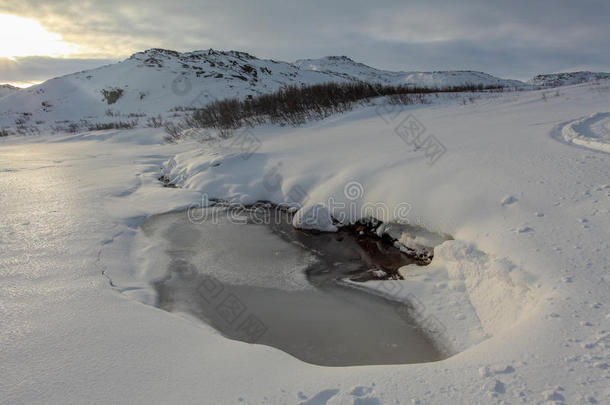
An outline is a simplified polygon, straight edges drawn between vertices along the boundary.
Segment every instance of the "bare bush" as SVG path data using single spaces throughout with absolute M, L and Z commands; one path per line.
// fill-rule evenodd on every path
M 170 143 L 174 143 L 180 139 L 182 135 L 182 132 L 185 128 L 178 124 L 176 124 L 172 122 L 166 122 L 164 126 L 165 131 L 167 134 L 164 138 L 164 140 Z
M 138 125 L 138 120 L 132 121 L 121 121 L 105 123 L 97 123 L 91 124 L 88 128 L 89 131 L 107 130 L 112 129 L 132 129 Z
M 376 97 L 387 96 L 390 104 L 428 104 L 426 94 L 446 92 L 472 92 L 498 89 L 502 87 L 475 85 L 452 86 L 443 88 L 433 87 L 393 86 L 358 82 L 356 83 L 330 83 L 307 86 L 286 86 L 273 93 L 256 96 L 250 96 L 244 100 L 233 98 L 214 101 L 202 108 L 194 110 L 177 124 L 166 124 L 165 128 L 170 142 L 178 140 L 186 128 L 209 128 L 216 129 L 221 137 L 228 137 L 234 129 L 244 126 L 252 126 L 266 123 L 299 126 L 310 120 L 320 120 L 334 114 L 351 110 L 356 102 L 366 101 Z
M 164 124 L 164 123 L 161 115 L 159 115 L 155 117 L 149 117 L 146 122 L 146 126 L 152 128 L 159 128 L 165 125 Z
M 123 89 L 115 88 L 117 89 L 104 89 L 101 91 L 103 96 L 103 100 L 107 102 L 108 106 L 109 105 L 116 103 L 123 93 Z
M 75 133 L 79 131 L 80 129 L 80 125 L 76 123 L 70 123 L 67 128 L 67 132 L 71 133 Z

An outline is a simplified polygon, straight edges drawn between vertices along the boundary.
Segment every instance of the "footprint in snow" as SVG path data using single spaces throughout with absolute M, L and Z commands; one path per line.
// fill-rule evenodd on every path
M 501 374 L 510 374 L 514 372 L 515 372 L 515 368 L 511 365 L 507 365 L 505 366 L 499 366 L 491 367 L 487 366 L 483 367 L 480 367 L 478 371 L 480 376 L 483 377 L 490 377 L 494 375 Z
M 339 391 L 339 389 L 327 389 L 319 392 L 311 398 L 299 403 L 299 405 L 326 405 L 329 399 L 336 395 Z M 298 396 L 300 400 L 308 398 L 301 392 L 299 392 Z
M 365 398 L 355 398 L 353 402 L 354 405 L 380 405 L 382 404 L 380 400 L 378 398 L 374 397 L 367 397 Z
M 507 196 L 502 199 L 501 201 L 501 205 L 504 206 L 510 205 L 517 202 L 518 200 L 516 197 L 511 195 L 512 196 Z
M 554 390 L 550 390 L 542 392 L 544 400 L 549 401 L 564 401 L 564 396 L 560 393 L 564 391 L 563 387 L 557 386 Z
M 354 396 L 361 397 L 370 393 L 374 390 L 373 389 L 372 387 L 361 386 L 358 386 L 354 387 L 350 393 L 350 394 Z
M 494 375 L 495 374 L 509 374 L 515 372 L 515 368 L 514 367 L 510 365 L 505 365 L 507 366 L 500 366 L 493 368 Z
M 354 387 L 350 393 L 350 395 L 354 396 L 353 405 L 377 405 L 382 403 L 377 397 L 371 396 L 373 392 L 375 384 L 373 383 L 370 387 L 364 386 L 358 386 Z
M 501 381 L 497 379 L 496 379 L 488 381 L 483 388 L 487 391 L 493 396 L 500 394 L 504 394 L 506 392 L 506 388 L 505 384 Z

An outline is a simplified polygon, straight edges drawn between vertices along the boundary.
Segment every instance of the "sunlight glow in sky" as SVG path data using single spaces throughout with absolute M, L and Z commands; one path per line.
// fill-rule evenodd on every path
M 458 2 L 443 0 L 310 0 L 306 1 L 262 0 L 255 2 L 244 0 L 109 0 L 99 1 L 65 0 L 0 0 L 0 82 L 34 82 L 123 60 L 134 53 L 151 48 L 165 48 L 183 52 L 208 48 L 245 51 L 259 57 L 287 61 L 331 55 L 343 55 L 376 68 L 401 71 L 474 70 L 505 78 L 526 80 L 538 74 L 579 70 L 610 71 L 610 37 L 608 33 L 609 0 L 519 0 L 503 1 L 463 0 Z
M 30 81 L 26 82 L 22 81 L 10 81 L 2 82 L 2 84 L 6 84 L 21 88 L 26 88 L 43 82 L 39 80 L 37 81 Z
M 63 41 L 61 35 L 47 31 L 38 21 L 9 14 L 0 14 L 0 57 L 4 57 L 13 58 L 23 56 L 43 56 L 64 57 L 75 53 L 79 50 L 78 46 Z

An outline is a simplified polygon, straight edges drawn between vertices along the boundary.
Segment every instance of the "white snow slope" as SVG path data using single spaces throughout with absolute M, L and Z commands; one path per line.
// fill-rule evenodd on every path
M 298 128 L 259 127 L 246 134 L 259 143 L 233 142 L 239 137 L 216 142 L 162 145 L 162 131 L 153 129 L 0 139 L 0 320 L 0 403 L 86 403 L 341 404 L 610 403 L 610 319 L 608 277 L 610 258 L 610 155 L 595 146 L 567 142 L 561 135 L 569 123 L 580 138 L 592 137 L 602 143 L 610 104 L 610 82 L 565 87 L 558 96 L 542 97 L 543 91 L 490 94 L 463 105 L 460 98 L 442 99 L 431 105 L 415 105 L 399 111 L 380 103 Z M 444 361 L 423 364 L 337 368 L 308 365 L 274 348 L 227 340 L 208 326 L 184 315 L 168 313 L 143 303 L 155 303 L 150 288 L 152 247 L 134 246 L 139 226 L 147 216 L 199 203 L 204 195 L 247 202 L 263 199 L 279 202 L 292 200 L 290 190 L 297 185 L 306 193 L 306 206 L 328 202 L 330 197 L 359 204 L 373 201 L 393 208 L 407 203 L 409 223 L 452 235 L 454 240 L 438 241 L 431 267 L 401 269 L 407 280 L 364 284 L 366 288 L 416 302 L 422 321 L 432 320 L 454 355 Z M 424 147 L 416 148 L 397 135 L 395 128 L 413 117 L 447 149 L 433 164 Z M 182 188 L 163 188 L 157 178 L 164 172 Z M 392 219 L 397 211 L 391 210 L 380 219 Z M 329 210 L 338 217 L 342 208 Z
M 134 54 L 122 62 L 53 79 L 29 88 L 0 101 L 0 128 L 23 134 L 37 133 L 41 131 L 65 132 L 86 129 L 95 123 L 126 122 L 137 122 L 139 126 L 145 126 L 150 117 L 160 115 L 167 120 L 181 115 L 184 108 L 202 107 L 213 100 L 231 97 L 241 98 L 278 90 L 281 86 L 362 80 L 388 84 L 408 84 L 420 86 L 451 86 L 469 84 L 516 86 L 525 84 L 516 81 L 500 79 L 480 72 L 391 72 L 375 69 L 355 62 L 347 58 L 330 57 L 314 60 L 291 63 L 260 59 L 243 52 L 210 50 L 185 53 L 157 49 Z M 123 94 L 110 105 L 101 92 L 105 91 L 121 90 Z
M 500 79 L 482 72 L 470 71 L 445 71 L 423 72 L 395 72 L 379 70 L 357 62 L 345 56 L 329 56 L 324 58 L 314 59 L 305 59 L 297 60 L 294 64 L 304 70 L 312 70 L 344 77 L 349 80 L 355 79 L 367 82 L 381 83 L 391 85 L 410 85 L 422 87 L 443 87 L 473 84 L 481 84 L 489 86 L 521 87 L 525 83 L 515 80 Z
M 0 84 L 0 98 L 1 98 L 10 94 L 12 94 L 18 92 L 20 89 L 11 85 L 5 84 Z

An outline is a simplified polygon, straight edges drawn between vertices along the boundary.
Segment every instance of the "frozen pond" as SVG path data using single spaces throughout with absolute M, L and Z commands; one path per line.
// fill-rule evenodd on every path
M 409 258 L 383 246 L 364 246 L 348 233 L 314 234 L 293 229 L 289 223 L 290 215 L 284 211 L 268 208 L 231 210 L 226 208 L 207 208 L 187 215 L 185 211 L 152 217 L 143 225 L 141 236 L 163 254 L 164 259 L 157 262 L 159 266 L 166 266 L 166 276 L 155 283 L 160 307 L 166 310 L 187 312 L 201 319 L 229 338 L 276 347 L 304 361 L 319 365 L 336 366 L 427 362 L 442 359 L 442 353 L 411 319 L 404 305 L 345 286 L 339 280 L 347 278 L 358 279 L 373 265 L 382 269 L 389 261 L 409 263 Z

